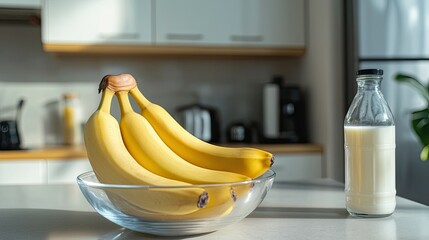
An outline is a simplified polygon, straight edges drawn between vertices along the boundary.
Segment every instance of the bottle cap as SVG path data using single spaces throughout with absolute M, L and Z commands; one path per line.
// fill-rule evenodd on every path
M 78 94 L 73 92 L 67 92 L 69 93 L 64 93 L 63 96 L 63 98 L 67 100 L 70 99 L 74 99 L 78 98 Z
M 383 75 L 383 70 L 381 69 L 361 69 L 363 70 L 358 70 L 356 73 L 356 75 Z

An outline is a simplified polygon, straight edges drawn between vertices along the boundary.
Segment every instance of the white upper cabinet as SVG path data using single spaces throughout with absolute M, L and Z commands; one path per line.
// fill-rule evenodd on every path
M 127 44 L 140 43 L 150 43 L 152 38 L 151 13 L 151 0 L 49 0 L 44 1 L 42 15 L 43 19 L 42 23 L 43 33 L 42 38 L 43 42 L 63 44 L 114 44 L 123 43 Z
M 169 44 L 214 45 L 225 44 L 229 43 L 229 33 L 239 31 L 238 21 L 240 17 L 237 13 L 240 9 L 238 0 L 155 0 L 156 10 L 155 14 L 156 18 L 155 24 L 156 36 L 156 44 Z
M 253 1 L 259 11 L 254 11 L 258 15 L 250 18 L 258 19 L 260 35 L 264 38 L 261 43 L 263 45 L 287 47 L 305 47 L 305 0 L 248 0 Z
M 240 45 L 286 47 L 304 47 L 305 43 L 305 24 L 304 5 L 305 1 L 299 0 L 155 0 L 156 10 L 156 28 L 156 43 L 163 44 L 170 43 L 177 44 Z
M 238 11 L 240 24 L 240 31 L 231 34 L 230 39 L 232 43 L 242 45 L 251 45 L 273 47 L 305 47 L 305 12 L 304 7 L 305 1 L 299 0 L 239 0 L 241 6 Z
M 305 45 L 305 0 L 72 0 L 44 0 L 42 7 L 42 38 L 45 51 L 62 52 L 87 52 L 144 53 L 220 54 L 265 55 L 280 55 L 299 56 L 304 53 Z M 79 46 L 84 44 L 85 48 Z

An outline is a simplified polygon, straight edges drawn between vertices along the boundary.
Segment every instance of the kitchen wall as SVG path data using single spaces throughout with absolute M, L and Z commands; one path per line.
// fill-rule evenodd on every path
M 29 26 L 12 26 L 0 25 L 0 88 L 3 92 L 0 96 L 0 108 L 16 103 L 21 96 L 27 98 L 27 104 L 24 109 L 21 125 L 25 145 L 30 147 L 44 145 L 43 130 L 44 104 L 54 99 L 59 99 L 62 93 L 68 91 L 75 91 L 80 94 L 84 107 L 86 118 L 95 110 L 100 96 L 96 94 L 98 83 L 104 74 L 131 73 L 138 79 L 140 88 L 147 97 L 164 106 L 171 112 L 179 105 L 197 101 L 217 107 L 220 111 L 223 132 L 230 121 L 243 120 L 247 122 L 261 120 L 261 85 L 269 80 L 273 74 L 284 74 L 287 83 L 299 83 L 308 99 L 308 110 L 310 142 L 324 144 L 324 176 L 342 181 L 344 171 L 342 134 L 343 104 L 342 21 L 342 2 L 334 0 L 307 0 L 308 17 L 307 48 L 304 58 L 246 58 L 200 57 L 101 56 L 59 55 L 44 53 L 41 44 L 40 28 Z M 117 105 L 114 105 L 114 116 L 118 115 Z
M 49 101 L 61 99 L 62 93 L 69 91 L 78 92 L 84 107 L 85 119 L 95 110 L 100 96 L 97 93 L 98 83 L 105 74 L 131 73 L 136 78 L 143 93 L 150 99 L 164 106 L 173 113 L 177 106 L 197 102 L 210 105 L 218 108 L 224 130 L 229 122 L 238 120 L 248 122 L 260 120 L 261 112 L 261 88 L 263 83 L 269 81 L 273 74 L 284 74 L 287 83 L 296 83 L 301 81 L 296 71 L 298 59 L 262 59 L 189 57 L 105 56 L 57 55 L 43 52 L 40 40 L 40 28 L 29 26 L 0 26 L 0 45 L 3 49 L 0 58 L 0 86 L 3 92 L 0 98 L 0 108 L 15 104 L 20 97 L 26 97 L 27 103 L 23 111 L 22 128 L 25 146 L 43 145 L 43 123 L 44 105 Z M 118 117 L 118 108 L 115 104 L 113 112 Z
M 344 173 L 343 122 L 345 114 L 344 99 L 344 70 L 345 66 L 344 61 L 344 39 L 343 30 L 344 26 L 343 11 L 343 2 L 335 0 L 308 0 L 308 26 L 307 51 L 305 56 L 300 60 L 299 67 L 299 73 L 303 80 L 302 84 L 308 91 L 310 131 L 312 141 L 324 144 L 325 170 L 324 175 L 336 180 L 344 181 Z

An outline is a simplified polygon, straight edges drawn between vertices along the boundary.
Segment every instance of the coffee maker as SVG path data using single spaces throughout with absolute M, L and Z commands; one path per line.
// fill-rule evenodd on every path
M 271 81 L 263 85 L 263 102 L 262 137 L 261 141 L 267 143 L 303 143 L 307 141 L 307 134 L 306 111 L 304 97 L 299 86 L 293 85 L 285 85 L 284 80 L 282 76 L 274 76 Z

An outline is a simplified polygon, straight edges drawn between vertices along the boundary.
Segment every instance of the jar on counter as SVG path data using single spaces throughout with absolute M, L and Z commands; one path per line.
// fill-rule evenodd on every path
M 393 115 L 381 91 L 380 86 L 383 75 L 383 70 L 379 69 L 366 69 L 357 71 L 357 92 L 346 115 L 344 123 L 345 149 L 345 183 L 346 207 L 349 213 L 354 216 L 369 217 L 382 217 L 391 215 L 394 211 L 396 205 L 395 170 L 395 125 Z
M 82 144 L 82 140 L 83 136 L 82 131 L 82 111 L 79 98 L 76 93 L 65 93 L 63 96 L 63 127 L 64 145 L 77 145 Z

